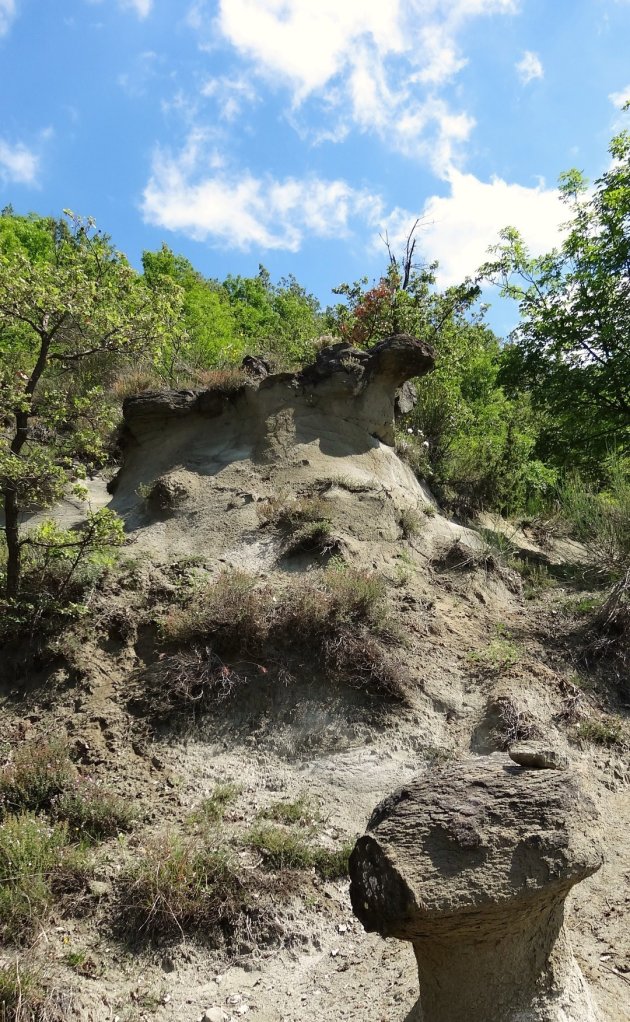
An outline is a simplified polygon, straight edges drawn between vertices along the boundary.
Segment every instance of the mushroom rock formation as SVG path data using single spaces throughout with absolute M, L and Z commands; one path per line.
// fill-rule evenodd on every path
M 523 768 L 499 754 L 434 769 L 384 800 L 373 812 L 366 832 L 357 842 L 350 858 L 352 908 L 367 931 L 412 942 L 418 965 L 421 996 L 407 1020 L 417 1022 L 592 1022 L 598 1018 L 563 925 L 565 899 L 571 887 L 599 869 L 603 857 L 592 836 L 596 811 L 569 770 Z

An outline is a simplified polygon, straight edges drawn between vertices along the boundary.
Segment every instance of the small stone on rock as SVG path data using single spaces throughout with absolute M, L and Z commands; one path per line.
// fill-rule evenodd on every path
M 509 748 L 509 755 L 512 761 L 526 768 L 564 770 L 568 768 L 569 764 L 568 757 L 564 754 L 548 746 L 536 743 L 518 743 Z
M 205 1011 L 202 1017 L 202 1022 L 223 1022 L 227 1017 L 225 1013 L 221 1007 L 208 1007 Z

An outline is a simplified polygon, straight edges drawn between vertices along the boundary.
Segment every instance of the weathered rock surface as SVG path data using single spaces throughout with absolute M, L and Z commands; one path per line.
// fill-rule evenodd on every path
M 249 546 L 247 558 L 238 553 L 238 567 L 266 569 L 278 558 L 278 546 L 270 530 L 261 534 L 259 508 L 267 501 L 300 498 L 316 493 L 325 501 L 338 547 L 357 541 L 394 542 L 401 537 L 400 516 L 433 503 L 431 494 L 393 450 L 395 415 L 413 405 L 414 391 L 405 383 L 432 370 L 435 355 L 428 345 L 407 335 L 394 335 L 365 352 L 339 342 L 320 349 L 314 363 L 301 372 L 271 374 L 263 359 L 247 359 L 242 385 L 228 379 L 225 389 L 146 392 L 124 401 L 124 464 L 114 484 L 112 507 L 122 515 L 128 529 L 140 543 L 170 557 L 199 553 L 199 544 L 206 555 L 231 557 L 233 551 Z M 437 541 L 467 532 L 439 518 L 431 524 Z
M 365 835 L 358 840 L 351 857 L 351 898 L 354 911 L 368 931 L 413 942 L 420 978 L 420 998 L 411 1017 L 421 1022 L 592 1022 L 597 1018 L 585 982 L 574 959 L 563 924 L 565 899 L 571 887 L 600 868 L 602 856 L 592 836 L 596 819 L 593 805 L 580 791 L 570 771 L 524 769 L 509 762 L 505 756 L 492 756 L 438 768 L 395 793 L 375 808 Z
M 536 769 L 566 770 L 569 765 L 568 757 L 563 753 L 543 743 L 529 741 L 514 743 L 509 750 L 509 756 L 512 761 L 526 768 Z

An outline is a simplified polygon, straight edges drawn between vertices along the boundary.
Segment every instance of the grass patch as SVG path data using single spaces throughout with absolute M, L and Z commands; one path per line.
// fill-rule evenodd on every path
M 64 792 L 55 799 L 52 808 L 53 816 L 67 824 L 70 835 L 79 840 L 97 841 L 113 837 L 122 832 L 131 831 L 139 816 L 136 807 L 125 799 L 91 781 L 81 781 L 70 790 Z
M 38 743 L 32 742 L 26 743 L 19 747 L 12 761 L 0 771 L 0 819 L 7 813 L 38 812 L 50 809 L 53 800 L 63 792 L 76 778 L 76 770 L 61 742 Z
M 402 533 L 403 538 L 408 539 L 412 538 L 418 534 L 422 529 L 422 518 L 414 510 L 406 508 L 402 510 L 399 515 L 398 523 Z
M 44 991 L 40 980 L 36 973 L 16 959 L 13 964 L 0 968 L 0 1022 L 56 1022 L 62 1018 L 51 1004 Z
M 247 838 L 247 843 L 261 855 L 265 866 L 275 870 L 305 870 L 313 867 L 324 879 L 336 879 L 348 875 L 350 853 L 352 849 L 352 843 L 346 843 L 340 848 L 331 850 L 315 845 L 287 828 L 270 825 L 260 825 L 253 828 Z
M 228 808 L 237 798 L 241 791 L 240 786 L 230 782 L 216 785 L 211 795 L 203 801 L 189 818 L 189 822 L 194 825 L 213 825 L 222 821 Z
M 523 595 L 526 600 L 536 599 L 540 594 L 556 585 L 556 581 L 550 573 L 546 565 L 518 557 L 511 557 L 506 562 L 507 566 L 518 573 L 523 579 L 524 584 Z
M 268 824 L 254 827 L 247 838 L 247 844 L 262 855 L 265 866 L 275 869 L 308 869 L 313 863 L 313 854 L 311 846 L 298 835 L 290 830 Z
M 320 496 L 304 496 L 291 500 L 278 498 L 260 504 L 257 509 L 262 525 L 271 525 L 282 529 L 291 531 L 316 522 L 325 521 L 330 522 L 331 503 Z
M 312 824 L 320 819 L 319 811 L 313 807 L 311 800 L 305 795 L 300 795 L 297 799 L 288 802 L 284 801 L 279 801 L 261 809 L 257 815 L 259 819 L 271 821 L 287 825 L 291 825 L 300 823 L 307 824 Z
M 258 513 L 263 525 L 276 527 L 285 533 L 283 552 L 286 556 L 295 556 L 300 553 L 325 553 L 334 548 L 335 542 L 332 532 L 331 503 L 320 496 L 312 496 L 306 495 L 293 500 L 283 499 L 271 500 L 259 506 Z
M 349 858 L 354 846 L 354 842 L 346 842 L 339 848 L 334 850 L 330 850 L 323 848 L 314 849 L 314 866 L 322 878 L 330 880 L 341 879 L 349 875 Z
M 582 721 L 576 729 L 576 737 L 589 743 L 610 748 L 624 743 L 624 735 L 621 722 L 613 717 L 607 719 Z
M 82 889 L 88 872 L 84 854 L 81 849 L 70 846 L 67 824 L 50 824 L 42 818 L 28 813 L 18 816 L 8 816 L 0 827 L 0 936 L 2 941 L 20 944 L 28 942 L 48 916 L 55 901 Z
M 282 590 L 258 585 L 254 579 L 240 572 L 225 573 L 214 584 L 197 593 L 188 605 L 172 609 L 160 626 L 165 648 L 157 664 L 146 673 L 148 711 L 162 715 L 181 709 L 204 710 L 233 695 L 253 677 L 273 673 L 289 680 L 293 670 L 301 669 L 306 655 L 332 678 L 384 698 L 405 701 L 405 690 L 398 664 L 390 652 L 391 645 L 401 641 L 392 624 L 385 581 L 375 573 L 343 567 L 335 562 L 323 572 Z
M 467 654 L 466 660 L 469 665 L 489 671 L 498 673 L 508 671 L 519 662 L 521 655 L 519 648 L 515 643 L 504 637 L 498 637 L 489 642 L 487 646 L 479 650 L 472 651 Z
M 206 939 L 220 941 L 226 939 L 248 915 L 255 914 L 254 877 L 242 871 L 228 849 L 212 847 L 198 838 L 183 839 L 177 836 L 166 835 L 157 838 L 143 850 L 142 859 L 130 866 L 120 877 L 118 883 L 120 922 L 131 941 L 146 939 L 158 942 L 189 933 L 203 933 Z M 265 885 L 257 876 L 255 892 L 259 895 L 264 892 Z

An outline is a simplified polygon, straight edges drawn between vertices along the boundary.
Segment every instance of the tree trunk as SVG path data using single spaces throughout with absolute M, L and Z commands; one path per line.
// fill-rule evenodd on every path
M 5 529 L 7 548 L 7 564 L 6 587 L 5 591 L 7 599 L 14 599 L 18 593 L 20 580 L 21 560 L 21 547 L 19 539 L 19 506 L 16 491 L 8 488 L 4 493 Z

